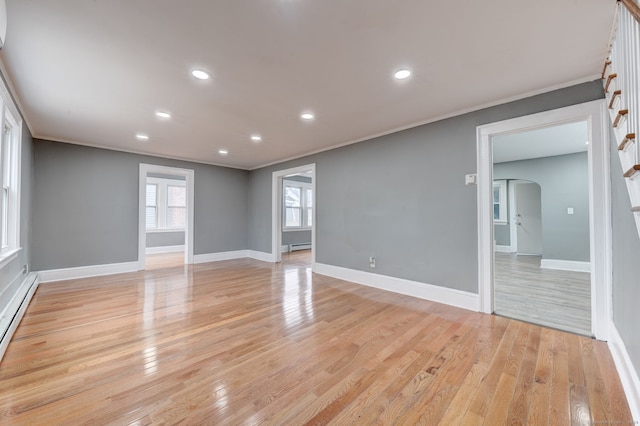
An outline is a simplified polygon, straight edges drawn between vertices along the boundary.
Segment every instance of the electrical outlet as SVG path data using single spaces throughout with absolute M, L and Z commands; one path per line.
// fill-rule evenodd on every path
M 376 258 L 374 257 L 369 257 L 369 265 L 371 268 L 375 268 L 376 266 Z
M 28 272 L 28 266 L 26 263 L 24 266 L 23 264 L 23 269 L 22 273 L 25 274 L 29 273 Z

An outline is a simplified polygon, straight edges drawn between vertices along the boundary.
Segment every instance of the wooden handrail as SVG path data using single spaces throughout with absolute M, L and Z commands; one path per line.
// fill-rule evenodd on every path
M 623 4 L 635 19 L 639 22 L 640 22 L 640 6 L 633 0 L 618 0 L 618 2 Z
M 638 212 L 636 213 L 640 213 L 640 206 L 634 206 L 636 207 L 632 207 L 631 211 L 635 213 Z

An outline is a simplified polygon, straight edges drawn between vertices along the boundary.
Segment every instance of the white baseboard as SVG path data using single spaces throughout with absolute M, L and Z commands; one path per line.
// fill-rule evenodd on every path
M 281 253 L 285 253 L 289 252 L 289 245 L 282 245 L 281 248 Z
M 608 345 L 624 390 L 630 409 L 633 420 L 640 420 L 640 378 L 632 363 L 623 340 L 612 321 L 610 328 Z
M 175 245 L 173 246 L 148 247 L 145 250 L 145 254 L 160 254 L 165 253 L 184 252 L 186 246 L 182 245 Z
M 248 257 L 247 250 L 236 250 L 238 251 L 233 251 L 213 253 L 202 254 L 194 255 L 194 264 L 204 263 L 211 262 L 244 258 Z
M 275 257 L 272 253 L 268 253 L 259 251 L 251 250 L 247 250 L 247 257 L 257 260 L 274 263 L 276 261 Z
M 582 272 L 591 272 L 591 267 L 590 262 L 576 261 L 563 260 L 551 259 L 541 259 L 541 268 L 571 271 Z
M 79 267 L 67 268 L 51 270 L 39 271 L 40 282 L 43 283 L 66 280 L 99 276 L 123 273 L 139 271 L 139 264 L 138 260 L 133 262 L 129 262 L 99 265 L 95 265 Z
M 39 282 L 38 274 L 32 272 L 25 276 L 17 291 L 7 306 L 1 314 L 0 319 L 0 359 L 1 361 L 14 333 L 18 326 L 38 286 Z M 22 273 L 18 278 L 22 278 Z
M 497 245 L 496 244 L 495 249 L 496 252 L 511 253 L 513 252 L 511 246 Z
M 479 311 L 479 298 L 478 294 L 428 284 L 361 271 L 330 265 L 316 263 L 315 272 L 336 278 L 364 285 L 432 301 L 473 311 Z

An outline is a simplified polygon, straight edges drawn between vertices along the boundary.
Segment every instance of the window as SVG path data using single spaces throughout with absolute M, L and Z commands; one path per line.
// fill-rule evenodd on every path
M 2 86 L 0 108 L 2 115 L 2 132 L 0 136 L 0 186 L 1 190 L 0 199 L 0 259 L 19 249 L 19 173 L 20 157 L 21 123 L 17 118 L 17 112 L 12 112 L 15 108 L 10 102 L 9 96 Z
M 173 228 L 174 227 L 184 227 L 186 223 L 186 186 L 167 185 L 167 227 Z
M 503 224 L 507 223 L 507 180 L 497 180 L 493 182 L 493 215 L 494 223 Z
M 157 213 L 157 184 L 152 184 L 146 183 L 146 228 L 158 228 Z
M 283 209 L 284 213 L 283 218 L 283 229 L 306 229 L 311 228 L 313 219 L 313 196 L 311 183 L 283 180 L 283 194 L 284 204 Z
M 186 227 L 186 182 L 181 180 L 151 177 L 148 176 L 146 186 L 146 230 L 153 231 L 182 230 Z

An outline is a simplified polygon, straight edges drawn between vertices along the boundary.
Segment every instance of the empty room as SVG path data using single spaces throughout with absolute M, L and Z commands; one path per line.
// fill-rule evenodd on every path
M 132 424 L 246 425 L 351 424 L 501 425 L 636 424 L 640 418 L 640 153 L 636 137 L 640 121 L 640 7 L 636 0 L 433 2 L 375 0 L 342 2 L 277 0 L 243 1 L 0 0 L 0 241 L 0 423 L 20 425 Z

